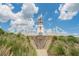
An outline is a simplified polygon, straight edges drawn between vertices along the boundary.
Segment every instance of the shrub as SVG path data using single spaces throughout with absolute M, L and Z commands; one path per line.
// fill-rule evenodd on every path
M 32 55 L 33 56 L 33 55 L 36 55 L 36 52 L 35 49 L 32 47 L 32 45 L 30 44 L 30 40 L 28 35 L 28 38 L 26 36 L 19 34 L 17 36 L 16 34 L 11 34 L 11 33 L 9 34 L 8 32 L 7 34 L 4 34 L 0 36 L 0 46 L 3 46 L 3 48 L 2 49 L 0 49 L 0 51 L 4 51 L 5 50 L 6 51 L 7 50 L 8 52 L 7 52 L 8 53 L 7 55 L 14 55 L 14 56 L 27 56 L 27 55 Z M 2 52 L 1 53 L 0 55 L 5 55 L 6 56 L 6 52 L 4 52 L 4 54 Z M 10 54 L 10 52 L 13 52 Z M 2 49 L 4 49 L 2 50 Z M 5 46 L 6 46 L 6 47 Z M 5 47 L 5 48 L 4 47 Z M 11 48 L 10 47 L 11 47 Z M 7 49 L 8 49 L 8 50 Z
M 71 56 L 79 56 L 79 49 L 77 49 L 73 46 L 68 46 L 68 48 L 66 50 L 65 54 Z
M 0 35 L 5 33 L 0 27 Z
M 64 36 L 60 36 L 59 35 L 58 40 L 65 42 L 66 42 L 66 37 Z
M 72 36 L 67 36 L 67 42 L 73 44 L 78 42 L 76 37 Z
M 65 55 L 64 50 L 63 43 L 60 41 L 56 41 L 53 43 L 54 44 L 50 46 L 48 50 L 48 51 L 50 54 L 48 55 Z
M 66 56 L 79 56 L 79 48 L 78 48 L 79 47 L 79 42 L 78 42 L 79 41 L 77 37 L 74 37 L 74 36 L 58 36 L 54 38 L 57 38 L 58 39 L 51 43 L 48 50 L 48 55 L 64 55 L 65 56 L 66 55 Z M 57 37 L 58 37 L 58 38 Z
M 13 54 L 13 52 L 11 52 L 11 47 L 4 46 L 0 46 L 0 56 L 12 56 Z

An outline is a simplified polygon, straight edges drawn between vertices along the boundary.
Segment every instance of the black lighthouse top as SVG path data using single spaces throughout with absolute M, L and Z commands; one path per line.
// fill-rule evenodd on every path
M 41 14 L 38 18 L 38 25 L 39 25 L 43 24 L 42 17 L 42 16 Z

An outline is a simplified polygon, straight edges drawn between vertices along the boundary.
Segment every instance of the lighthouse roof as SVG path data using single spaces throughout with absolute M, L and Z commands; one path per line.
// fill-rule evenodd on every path
M 38 18 L 38 23 L 43 23 L 42 19 L 43 20 L 42 18 L 42 13 Z

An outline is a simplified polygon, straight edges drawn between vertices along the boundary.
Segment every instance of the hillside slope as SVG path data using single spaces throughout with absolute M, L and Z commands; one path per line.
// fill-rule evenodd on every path
M 53 55 L 58 56 L 79 56 L 79 38 L 78 37 L 70 36 L 53 36 L 52 41 L 52 43 L 51 43 L 47 52 L 48 52 L 48 55 L 55 56 Z
M 1 28 L 0 30 L 0 57 L 1 55 L 4 56 L 2 55 L 9 56 L 7 55 L 19 56 L 23 56 L 21 55 L 26 56 L 31 56 L 36 55 L 36 51 L 35 50 L 30 43 L 30 37 L 22 35 L 23 34 L 16 34 L 4 32 Z

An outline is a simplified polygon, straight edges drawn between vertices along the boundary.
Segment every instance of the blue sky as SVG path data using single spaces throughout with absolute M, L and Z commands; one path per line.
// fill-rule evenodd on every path
M 63 20 L 58 18 L 60 15 L 60 13 L 58 9 L 60 5 L 60 3 L 36 3 L 35 6 L 39 8 L 38 13 L 37 13 L 33 15 L 33 19 L 36 23 L 37 21 L 37 19 L 40 14 L 42 14 L 43 20 L 43 24 L 45 29 L 52 29 L 56 27 L 57 26 L 61 28 L 67 32 L 72 33 L 79 33 L 79 13 L 76 14 L 72 19 L 68 20 Z M 21 8 L 23 4 L 17 3 L 18 4 L 15 3 L 11 5 L 15 7 L 12 9 L 13 14 L 14 13 L 17 13 L 23 9 Z M 12 21 L 9 20 L 5 23 L 1 23 L 0 21 L 0 25 L 2 29 L 3 28 L 6 32 L 7 30 L 10 26 L 10 22 Z M 50 18 L 52 20 L 47 20 Z M 57 10 L 57 13 L 54 12 Z

